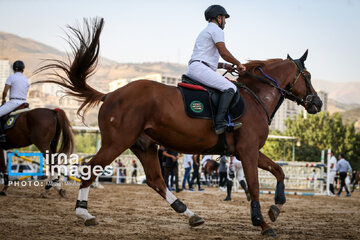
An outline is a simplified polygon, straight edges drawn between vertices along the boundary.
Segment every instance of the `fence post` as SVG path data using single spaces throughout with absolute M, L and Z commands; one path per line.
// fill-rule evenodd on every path
M 330 181 L 329 183 L 330 175 L 330 159 L 331 149 L 328 149 L 327 160 L 327 172 L 326 187 L 326 191 L 327 195 L 331 195 L 330 192 Z
M 321 164 L 323 164 L 321 168 L 320 169 L 320 178 L 323 179 L 324 179 L 324 160 L 325 152 L 323 149 L 321 152 Z M 320 180 L 320 193 L 323 194 L 324 192 L 324 180 Z

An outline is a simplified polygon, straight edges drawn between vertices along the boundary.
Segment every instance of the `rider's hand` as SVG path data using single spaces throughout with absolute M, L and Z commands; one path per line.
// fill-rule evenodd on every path
M 237 65 L 237 69 L 240 74 L 241 74 L 245 73 L 246 69 L 246 67 L 240 63 L 240 64 Z
M 233 66 L 235 65 L 226 64 L 225 67 L 226 70 L 231 73 L 237 69 Z

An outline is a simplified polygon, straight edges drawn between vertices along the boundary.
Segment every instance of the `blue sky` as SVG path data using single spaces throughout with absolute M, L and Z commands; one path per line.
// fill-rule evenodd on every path
M 126 1 L 114 0 L 79 0 L 75 1 L 67 0 L 0 0 L 0 31 L 16 34 L 22 37 L 34 39 L 63 51 L 68 48 L 67 44 L 62 38 L 66 24 L 74 25 L 85 17 L 91 17 L 100 16 L 105 18 L 105 26 L 101 39 L 101 56 L 123 63 L 128 62 L 141 62 L 164 61 L 186 64 L 190 57 L 197 34 L 206 26 L 203 14 L 204 10 L 211 4 L 220 4 L 224 6 L 230 15 L 225 30 L 225 38 L 228 49 L 242 62 L 249 60 L 275 58 L 285 58 L 288 52 L 294 59 L 300 57 L 306 49 L 310 49 L 306 65 L 314 78 L 336 82 L 360 82 L 359 71 L 360 59 L 360 0 L 352 0 L 227 0 L 223 1 L 197 0 L 168 1 L 156 0 L 151 1 L 139 0 Z

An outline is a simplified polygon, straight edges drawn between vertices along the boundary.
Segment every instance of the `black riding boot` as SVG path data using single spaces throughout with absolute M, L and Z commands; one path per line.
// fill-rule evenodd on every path
M 223 200 L 226 201 L 231 201 L 231 194 L 233 183 L 232 181 L 227 180 L 227 195 L 225 199 Z
M 229 106 L 232 100 L 235 93 L 233 89 L 232 90 L 231 88 L 226 90 L 221 94 L 218 106 L 217 114 L 215 118 L 215 131 L 217 135 L 224 133 L 228 123 L 229 122 L 225 121 L 225 116 L 228 111 Z M 234 124 L 234 129 L 241 127 L 242 123 L 238 122 L 232 124 Z

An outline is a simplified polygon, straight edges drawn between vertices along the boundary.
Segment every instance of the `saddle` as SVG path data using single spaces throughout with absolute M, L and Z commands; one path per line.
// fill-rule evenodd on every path
M 183 98 L 186 112 L 189 117 L 195 118 L 210 119 L 214 120 L 218 106 L 220 95 L 222 94 L 219 90 L 208 87 L 192 79 L 185 75 L 182 75 L 182 82 L 178 84 L 181 93 Z M 225 117 L 227 122 L 231 122 L 241 117 L 244 111 L 245 104 L 243 99 L 240 95 L 239 91 L 237 91 L 230 105 L 228 113 Z M 231 146 L 231 140 L 228 139 L 225 133 L 219 135 L 217 144 L 211 148 L 204 151 L 202 154 L 206 155 L 210 154 L 225 155 L 229 155 L 229 148 L 228 144 L 229 142 Z
M 178 84 L 178 86 L 182 94 L 185 106 L 185 110 L 188 116 L 194 118 L 210 119 L 214 120 L 216 113 L 221 93 L 221 91 L 206 86 L 192 79 L 185 75 L 182 75 L 182 82 Z M 228 116 L 231 122 L 241 117 L 244 111 L 244 102 L 238 91 L 237 91 L 230 105 L 228 115 L 225 120 L 229 122 Z
M 11 112 L 1 117 L 1 124 L 3 124 L 3 129 L 6 130 L 12 128 L 15 124 L 16 120 L 20 115 L 22 112 L 29 111 L 29 103 L 23 103 Z

